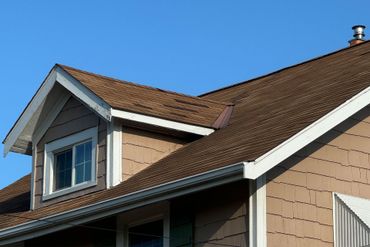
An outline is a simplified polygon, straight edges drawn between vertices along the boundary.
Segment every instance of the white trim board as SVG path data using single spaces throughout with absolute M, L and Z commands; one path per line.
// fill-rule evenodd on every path
M 107 188 L 113 187 L 119 184 L 122 180 L 122 125 L 120 121 L 116 118 L 112 118 L 111 122 L 107 124 L 107 166 L 106 170 L 108 175 L 106 176 L 106 180 Z
M 165 119 L 116 109 L 112 109 L 110 105 L 96 95 L 58 65 L 56 65 L 50 72 L 36 93 L 10 131 L 4 141 L 4 157 L 10 151 L 18 139 L 29 142 L 33 136 L 34 140 L 39 140 L 42 136 L 44 132 L 50 125 L 56 114 L 51 114 L 47 116 L 47 121 L 40 126 L 38 131 L 33 130 L 34 126 L 29 126 L 36 123 L 30 121 L 35 119 L 35 113 L 40 112 L 40 110 L 43 106 L 48 95 L 56 83 L 58 83 L 68 90 L 73 95 L 84 103 L 88 107 L 108 122 L 111 121 L 112 116 L 119 118 L 162 127 L 166 128 L 204 136 L 213 133 L 214 129 Z M 55 107 L 52 110 L 52 112 L 60 111 L 59 106 L 65 102 L 67 95 L 62 95 Z
M 75 96 L 86 104 L 90 108 L 92 109 L 109 122 L 111 119 L 111 114 L 110 116 L 111 107 L 105 102 L 95 95 L 78 81 L 76 80 L 56 64 L 53 68 L 44 81 L 15 124 L 7 136 L 4 141 L 4 157 L 9 152 L 17 140 L 19 139 L 27 141 L 31 141 L 30 135 L 31 136 L 35 133 L 24 133 L 27 126 L 33 118 L 36 112 L 38 112 L 45 102 L 46 98 L 56 83 L 58 83 L 71 92 Z M 39 139 L 42 132 L 46 127 L 46 123 L 45 126 L 43 125 L 40 133 L 36 133 L 35 139 Z M 60 102 L 62 104 L 65 98 L 61 97 Z M 48 118 L 52 119 L 52 115 Z
M 251 179 L 255 179 L 262 175 L 310 143 L 350 117 L 365 107 L 370 104 L 370 86 L 324 116 L 279 145 L 250 163 L 254 164 L 247 167 L 245 176 Z
M 199 135 L 206 136 L 214 132 L 214 129 L 188 124 L 178 122 L 170 120 L 168 120 L 156 117 L 144 115 L 142 114 L 134 113 L 122 110 L 112 109 L 110 114 L 114 117 L 120 118 L 125 120 L 129 120 L 141 123 L 144 123 L 152 125 L 166 128 L 185 132 Z
M 267 224 L 266 201 L 266 177 L 267 176 L 263 175 L 255 180 L 250 180 L 249 183 L 249 247 L 267 247 Z

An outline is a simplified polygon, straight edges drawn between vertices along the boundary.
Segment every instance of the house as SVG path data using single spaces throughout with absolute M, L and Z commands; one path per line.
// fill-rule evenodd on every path
M 32 173 L 22 178 L 0 191 L 0 246 L 163 246 L 167 247 L 192 246 L 228 247 L 251 246 L 368 246 L 370 242 L 370 41 L 362 41 L 362 26 L 355 28 L 355 38 L 351 46 L 327 55 L 268 74 L 264 76 L 194 97 L 129 83 L 57 64 L 52 69 L 3 142 L 5 153 L 14 152 L 32 156 Z

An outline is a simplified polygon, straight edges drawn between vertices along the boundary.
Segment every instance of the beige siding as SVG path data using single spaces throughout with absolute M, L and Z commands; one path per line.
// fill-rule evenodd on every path
M 268 246 L 333 246 L 333 212 L 332 191 L 370 199 L 370 107 L 367 107 L 308 146 L 269 172 L 267 176 L 269 181 L 267 185 L 267 216 Z
M 176 150 L 181 147 L 185 144 L 185 140 L 161 134 L 133 128 L 123 126 L 122 135 L 122 175 L 124 180 L 128 179 L 128 178 L 152 164 L 160 159 Z
M 35 173 L 35 208 L 48 205 L 60 201 L 79 196 L 82 194 L 88 193 L 103 189 L 107 186 L 105 185 L 106 181 L 105 175 L 106 167 L 106 143 L 107 127 L 105 122 L 95 114 L 77 100 L 71 97 L 38 144 L 37 145 L 37 149 Z M 46 201 L 42 201 L 43 186 L 44 154 L 44 145 L 50 142 L 81 131 L 98 125 L 98 148 L 97 181 L 97 186 L 81 191 L 73 193 Z
M 243 182 L 217 188 L 198 195 L 194 200 L 193 204 L 196 205 L 194 227 L 194 241 L 197 246 L 205 246 L 214 247 L 214 244 L 221 244 L 235 246 L 248 246 L 248 228 L 249 224 L 248 217 L 248 184 Z

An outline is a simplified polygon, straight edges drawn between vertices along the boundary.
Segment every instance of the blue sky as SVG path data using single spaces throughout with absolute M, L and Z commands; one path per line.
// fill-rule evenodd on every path
M 339 0 L 282 1 L 218 0 L 141 0 L 99 1 L 75 0 L 53 1 L 21 1 L 13 0 L 0 2 L 0 86 L 0 137 L 3 139 L 54 64 L 59 63 L 122 79 L 188 94 L 195 95 L 248 79 L 346 47 L 352 33 L 351 27 L 355 24 L 363 24 L 369 26 L 367 32 L 370 38 L 370 0 L 347 1 Z M 31 166 L 31 158 L 23 155 L 10 153 L 6 158 L 0 157 L 0 189 L 30 172 Z

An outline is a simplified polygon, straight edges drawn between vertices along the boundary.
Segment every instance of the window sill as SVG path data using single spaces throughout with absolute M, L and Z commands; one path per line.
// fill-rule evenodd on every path
M 80 191 L 81 190 L 92 187 L 97 185 L 96 181 L 88 181 L 90 182 L 85 182 L 72 187 L 67 188 L 53 192 L 50 194 L 44 194 L 42 198 L 43 201 L 46 201 L 55 198 L 65 195 Z

